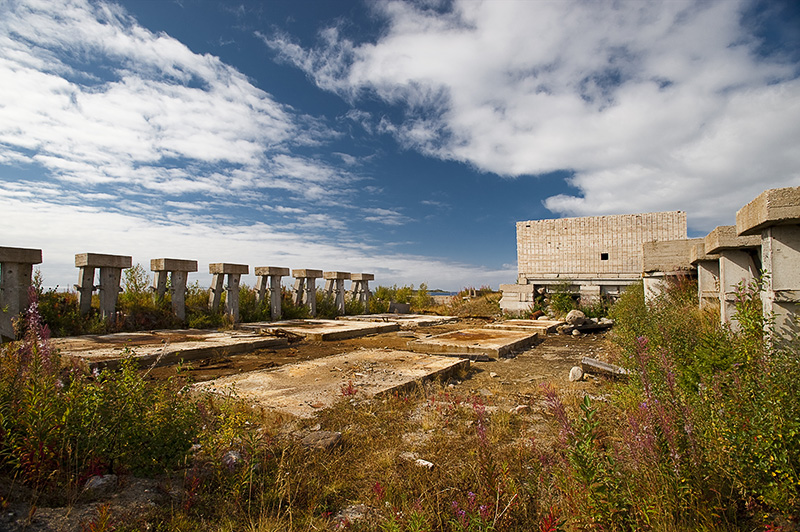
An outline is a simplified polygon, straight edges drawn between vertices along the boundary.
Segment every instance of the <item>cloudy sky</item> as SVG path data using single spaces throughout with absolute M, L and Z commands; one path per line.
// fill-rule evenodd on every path
M 116 2 L 73 0 L 0 0 L 0 246 L 42 248 L 45 285 L 69 286 L 78 280 L 72 256 L 82 252 L 125 254 L 147 267 L 153 257 L 197 259 L 202 272 L 194 277 L 205 285 L 208 262 L 376 273 L 377 284 L 411 283 L 446 289 L 514 282 L 516 275 L 515 221 L 531 219 L 668 210 L 687 211 L 690 236 L 702 236 L 717 225 L 734 223 L 735 211 L 766 188 L 800 185 L 800 8 L 795 1 L 642 1 L 309 1 L 136 0 Z

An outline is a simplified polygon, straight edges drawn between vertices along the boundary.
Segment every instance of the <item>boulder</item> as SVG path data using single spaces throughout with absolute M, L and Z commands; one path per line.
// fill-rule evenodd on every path
M 571 368 L 569 375 L 569 382 L 575 382 L 583 380 L 584 374 L 582 368 L 577 366 Z
M 329 450 L 336 446 L 342 438 L 342 434 L 340 432 L 328 431 L 319 431 L 310 434 L 303 438 L 301 442 L 305 447 L 316 449 Z
M 586 320 L 586 316 L 582 311 L 578 310 L 571 310 L 566 316 L 565 320 L 567 324 L 574 326 L 579 326 L 583 324 Z
M 91 497 L 104 497 L 109 495 L 115 491 L 118 485 L 118 475 L 108 474 L 106 475 L 96 475 L 89 478 L 84 485 L 84 492 Z

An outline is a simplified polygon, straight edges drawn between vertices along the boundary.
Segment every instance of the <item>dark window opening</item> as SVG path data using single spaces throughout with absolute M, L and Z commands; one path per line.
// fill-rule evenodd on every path
M 600 255 L 600 259 L 603 261 L 605 261 L 609 259 L 609 254 L 607 253 L 601 253 Z

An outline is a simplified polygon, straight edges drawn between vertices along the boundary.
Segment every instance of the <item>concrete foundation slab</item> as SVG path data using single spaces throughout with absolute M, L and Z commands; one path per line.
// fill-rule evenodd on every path
M 408 343 L 409 348 L 414 351 L 434 354 L 441 353 L 481 353 L 493 357 L 501 357 L 513 352 L 522 350 L 536 343 L 538 336 L 538 332 L 504 330 L 483 328 L 485 329 L 464 329 L 422 339 L 413 340 Z
M 444 378 L 458 371 L 468 369 L 470 361 L 394 350 L 374 349 L 352 352 L 279 367 L 275 369 L 255 371 L 196 384 L 196 390 L 227 394 L 235 391 L 236 396 L 266 407 L 304 418 L 312 417 L 317 410 L 331 406 L 348 393 L 354 393 L 358 396 L 379 396 L 383 394 L 400 392 L 412 387 L 418 382 L 438 377 Z
M 241 324 L 240 329 L 251 331 L 258 331 L 268 334 L 272 334 L 283 331 L 302 336 L 309 340 L 319 341 L 338 340 L 363 336 L 373 334 L 397 331 L 401 327 L 395 322 L 388 322 L 384 323 L 341 320 L 307 319 L 309 320 L 289 320 L 277 322 L 260 322 Z
M 259 335 L 251 332 L 204 330 L 187 329 L 96 335 L 50 339 L 50 345 L 55 349 L 60 350 L 61 355 L 85 360 L 91 368 L 117 367 L 123 359 L 132 354 L 141 366 L 155 365 L 160 366 L 175 364 L 182 360 L 186 361 L 217 356 L 229 355 L 258 349 L 286 347 L 288 343 L 286 339 Z
M 439 325 L 458 321 L 458 317 L 452 316 L 420 315 L 422 314 L 404 314 L 383 313 L 379 314 L 374 314 L 354 316 L 348 316 L 345 318 L 336 318 L 351 321 L 374 322 L 394 322 L 399 324 L 400 328 L 404 330 L 413 328 Z
M 555 333 L 558 327 L 565 324 L 565 321 L 551 320 L 528 320 L 521 319 L 517 320 L 507 320 L 500 322 L 490 324 L 485 327 L 493 329 L 516 331 L 529 331 L 541 334 Z

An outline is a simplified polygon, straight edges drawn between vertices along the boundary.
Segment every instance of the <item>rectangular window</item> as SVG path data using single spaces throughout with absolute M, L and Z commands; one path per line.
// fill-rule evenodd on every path
M 609 254 L 607 253 L 601 253 L 600 258 L 603 261 L 605 261 L 609 259 Z

